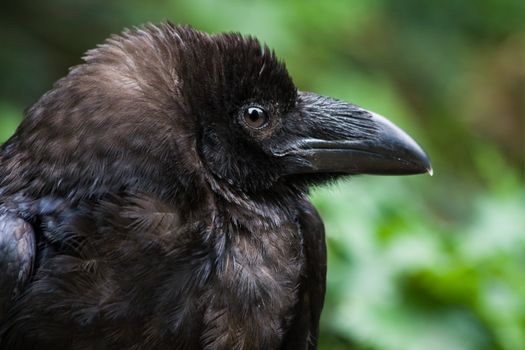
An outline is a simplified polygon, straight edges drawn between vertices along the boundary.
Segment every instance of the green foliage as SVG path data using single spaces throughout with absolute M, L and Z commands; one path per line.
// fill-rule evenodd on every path
M 329 269 L 329 286 L 326 310 L 323 316 L 323 331 L 331 337 L 344 338 L 378 349 L 525 349 L 524 321 L 525 317 L 525 276 L 522 272 L 525 259 L 525 220 L 522 214 L 525 207 L 525 193 L 520 190 L 508 195 L 477 194 L 467 209 L 469 219 L 445 220 L 423 197 L 425 182 L 431 180 L 438 184 L 442 181 L 437 174 L 434 179 L 405 179 L 359 178 L 333 188 L 315 191 L 313 199 L 325 218 L 330 250 Z
M 5 101 L 0 101 L 0 142 L 6 140 L 9 136 L 13 134 L 15 130 L 21 119 L 21 113 L 14 106 L 10 104 Z
M 476 2 L 443 0 L 299 1 L 184 0 L 176 1 L 79 1 L 52 0 L 44 2 L 12 1 L 0 14 L 0 77 L 0 141 L 12 134 L 24 110 L 51 86 L 53 81 L 66 74 L 68 66 L 80 63 L 81 53 L 123 27 L 168 19 L 212 32 L 233 30 L 255 35 L 272 47 L 285 60 L 299 88 L 346 99 L 385 115 L 410 132 L 423 145 L 433 160 L 435 176 L 393 178 L 359 177 L 313 191 L 312 197 L 324 217 L 328 236 L 329 258 L 328 293 L 322 321 L 321 348 L 330 349 L 414 350 L 419 349 L 525 349 L 525 249 L 524 122 L 525 2 L 518 0 L 485 0 Z

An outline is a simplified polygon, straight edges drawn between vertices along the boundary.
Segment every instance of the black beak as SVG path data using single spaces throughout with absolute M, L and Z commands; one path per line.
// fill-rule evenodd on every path
M 292 161 L 288 162 L 287 174 L 312 173 L 376 174 L 381 175 L 404 175 L 424 173 L 432 174 L 432 169 L 429 158 L 418 144 L 403 131 L 385 118 L 379 115 L 348 103 L 310 93 L 300 93 L 301 124 L 291 133 L 295 136 L 288 139 L 287 145 L 277 150 L 276 154 L 286 157 Z

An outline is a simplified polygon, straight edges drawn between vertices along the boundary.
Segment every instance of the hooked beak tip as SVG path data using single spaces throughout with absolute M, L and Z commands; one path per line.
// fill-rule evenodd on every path
M 378 130 L 378 133 L 375 146 L 377 148 L 377 152 L 387 157 L 389 156 L 393 159 L 399 159 L 407 162 L 404 167 L 405 174 L 410 174 L 427 173 L 432 176 L 433 174 L 433 169 L 429 158 L 423 149 L 417 144 L 415 140 L 404 131 L 383 116 L 373 112 L 369 112 Z M 402 167 L 402 164 L 391 164 L 394 173 Z

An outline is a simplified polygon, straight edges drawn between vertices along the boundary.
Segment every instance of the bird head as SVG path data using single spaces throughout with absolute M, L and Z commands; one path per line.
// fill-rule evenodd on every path
M 235 34 L 222 34 L 211 36 L 192 31 L 184 33 L 180 63 L 182 91 L 190 113 L 199 120 L 197 151 L 207 171 L 217 178 L 245 192 L 256 192 L 272 188 L 277 184 L 288 183 L 314 183 L 342 175 L 365 174 L 400 175 L 432 172 L 428 157 L 418 144 L 403 131 L 384 117 L 350 103 L 312 93 L 297 90 L 284 65 L 267 46 L 261 45 L 256 39 Z
M 69 191 L 83 183 L 85 188 L 120 188 L 133 185 L 144 190 L 167 189 L 166 182 L 183 183 L 199 181 L 248 195 L 314 183 L 342 175 L 365 174 L 417 174 L 431 171 L 429 160 L 422 149 L 404 132 L 383 117 L 352 104 L 331 98 L 297 90 L 284 65 L 268 47 L 261 45 L 256 39 L 235 34 L 208 35 L 188 27 L 175 26 L 168 23 L 158 26 L 151 25 L 112 37 L 103 44 L 86 54 L 86 63 L 75 67 L 30 109 L 17 137 L 38 150 L 42 165 L 53 163 L 53 167 L 34 167 L 33 177 L 44 176 L 51 180 L 51 188 Z

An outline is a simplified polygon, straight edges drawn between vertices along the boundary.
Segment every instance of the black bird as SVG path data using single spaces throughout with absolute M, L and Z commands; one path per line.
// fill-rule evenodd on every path
M 75 67 L 29 109 L 19 129 L 0 149 L 0 349 L 315 349 L 325 290 L 326 254 L 323 223 L 307 197 L 308 187 L 348 174 L 410 174 L 430 172 L 429 160 L 420 147 L 407 135 L 384 118 L 352 104 L 297 90 L 283 65 L 268 48 L 255 39 L 237 34 L 208 35 L 190 28 L 169 24 L 150 25 L 115 36 L 85 55 L 85 63 Z

